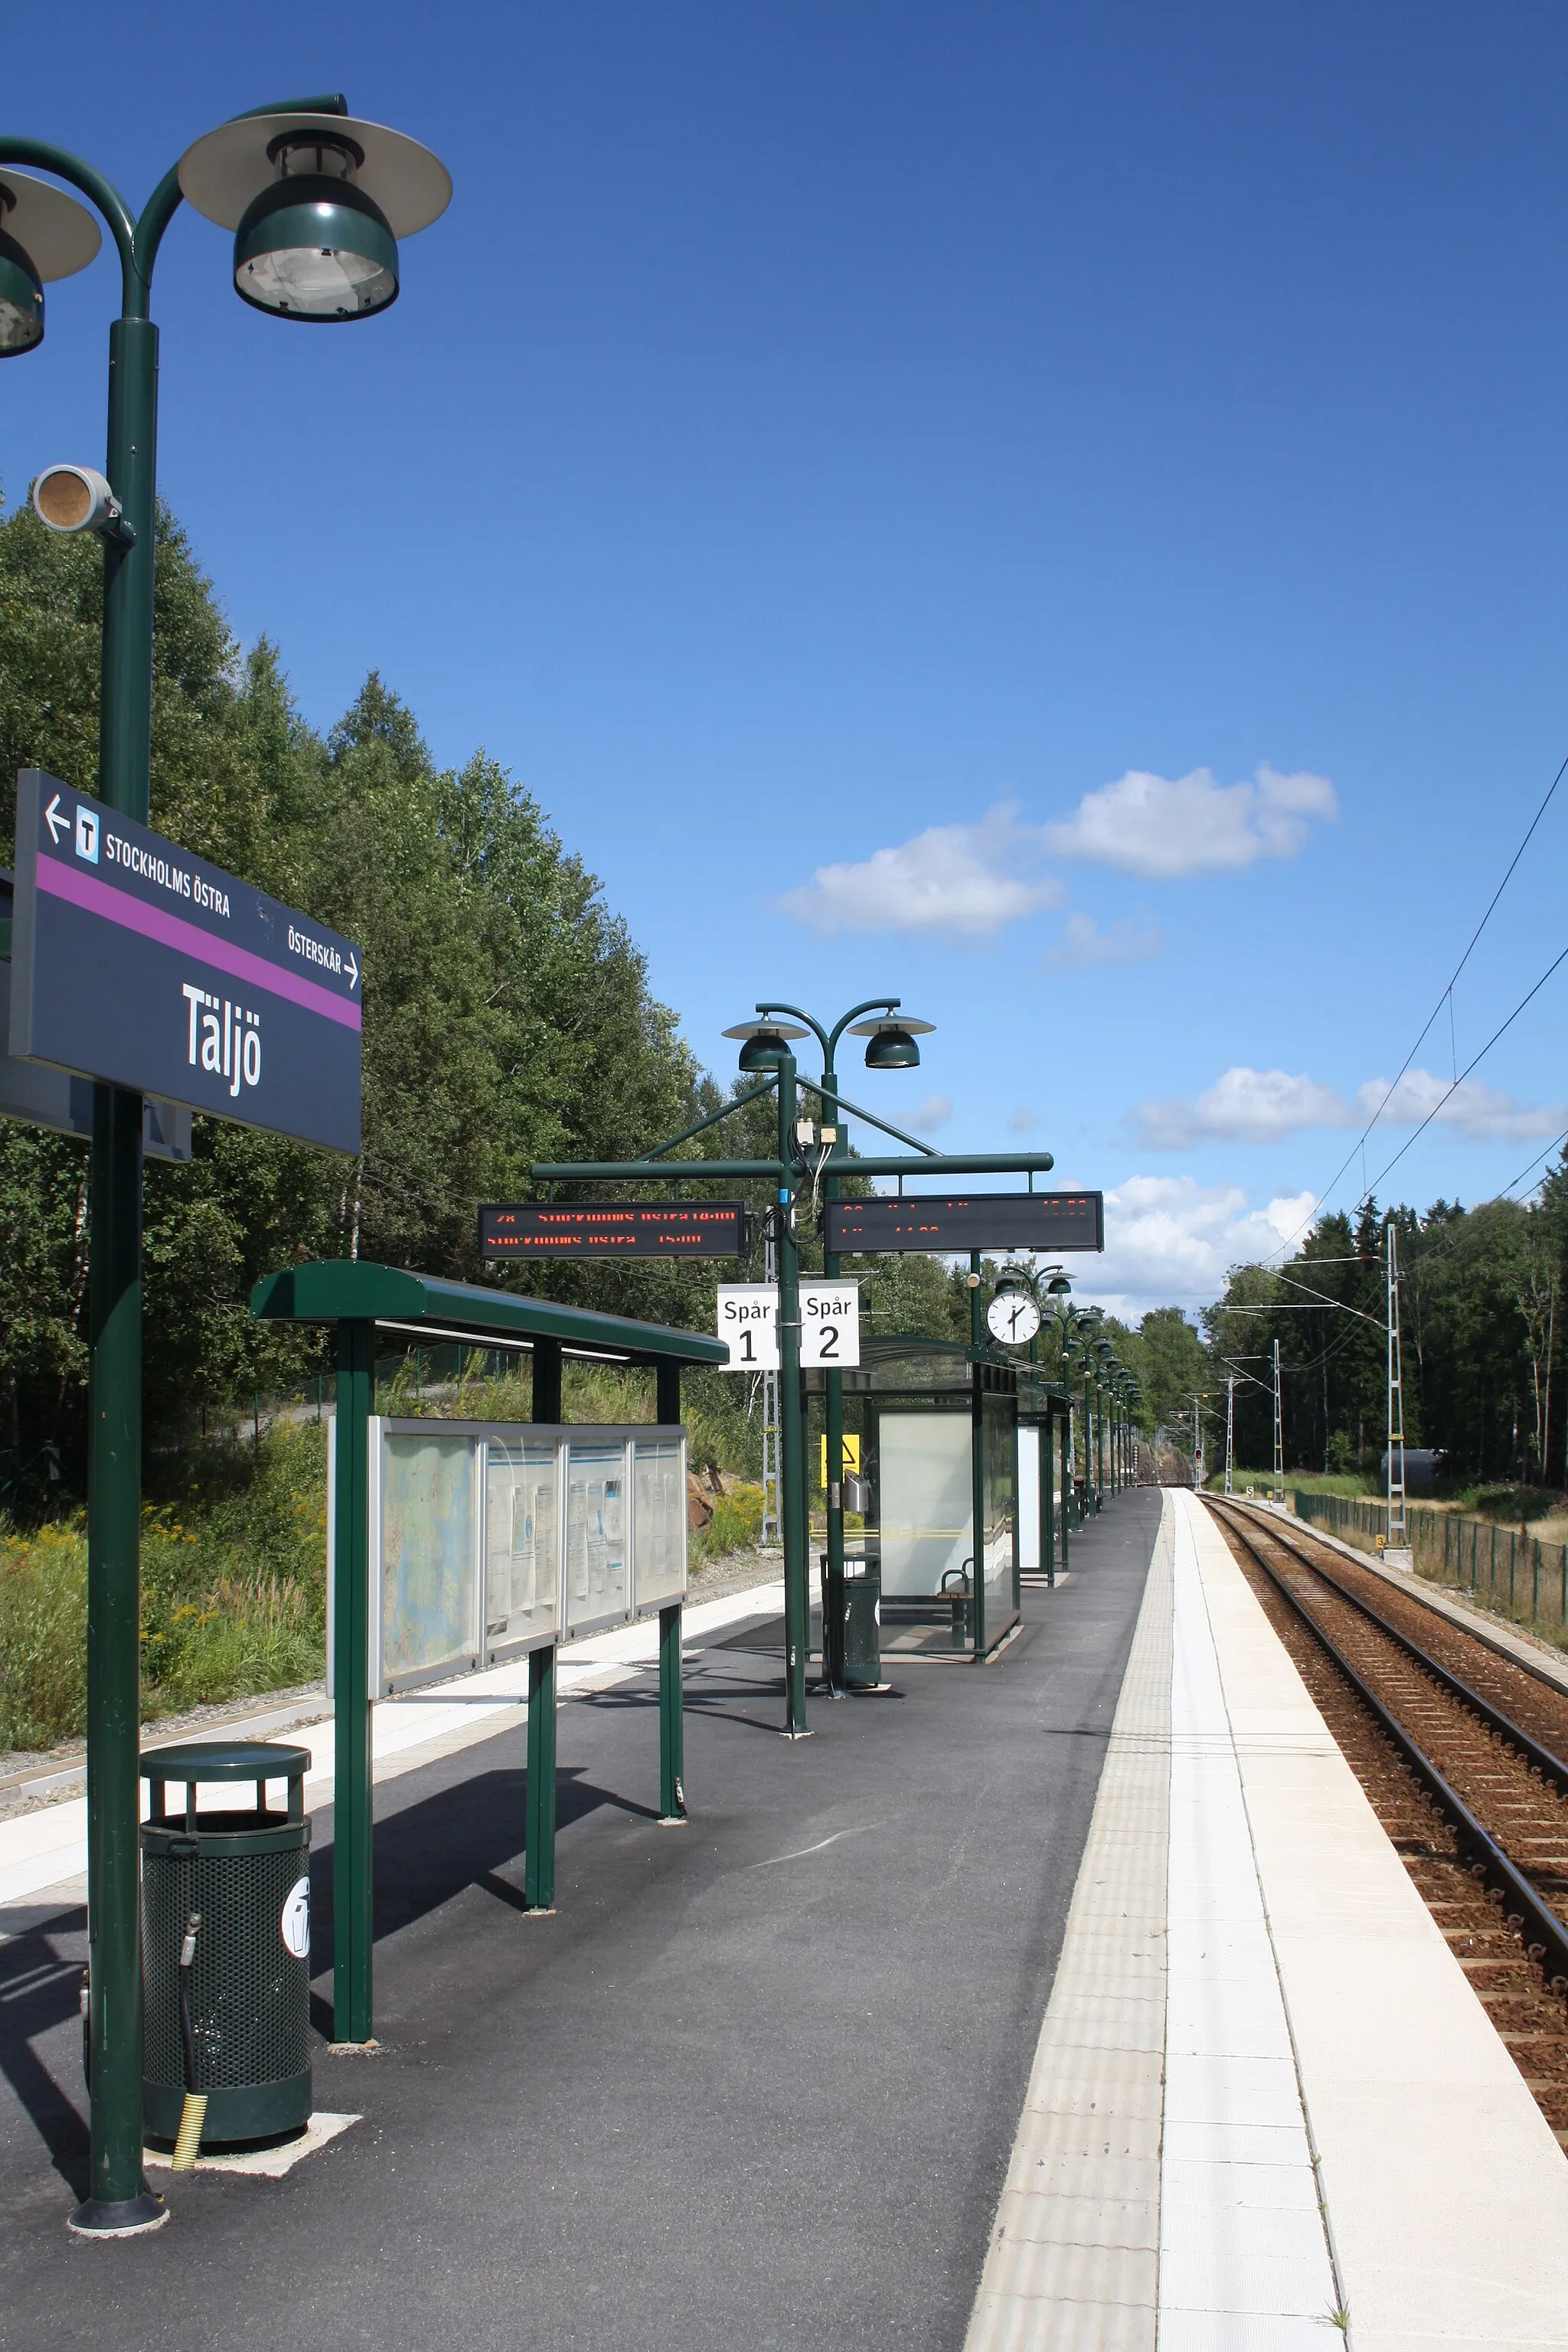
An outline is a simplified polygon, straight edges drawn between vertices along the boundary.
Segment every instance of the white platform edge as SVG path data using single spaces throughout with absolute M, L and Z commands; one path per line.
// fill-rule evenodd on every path
M 1568 2348 L 1568 2162 L 1208 1513 L 1194 1496 L 1179 1494 L 1176 1505 L 1189 1525 L 1215 1650 L 1328 2222 L 1355 2352 L 1483 2352 Z

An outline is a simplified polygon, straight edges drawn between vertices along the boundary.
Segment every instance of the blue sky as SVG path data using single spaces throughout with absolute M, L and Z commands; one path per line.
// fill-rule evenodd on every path
M 266 24 L 206 7 L 19 6 L 6 23 L 7 126 L 78 145 L 138 200 L 192 138 L 245 105 L 322 87 L 436 147 L 457 182 L 450 213 L 405 249 L 403 299 L 384 319 L 341 332 L 299 332 L 247 310 L 227 290 L 227 240 L 188 213 L 169 234 L 154 298 L 163 333 L 161 478 L 242 638 L 277 637 L 305 712 L 327 726 L 377 664 L 450 762 L 482 744 L 529 786 L 626 916 L 697 1052 L 727 1068 L 720 1031 L 766 992 L 835 1013 L 883 988 L 939 1025 L 917 1076 L 861 1080 L 864 1099 L 952 1149 L 1050 1148 L 1064 1179 L 1110 1193 L 1110 1250 L 1080 1287 L 1132 1307 L 1212 1296 L 1228 1261 L 1274 1245 L 1351 1154 L 1336 1201 L 1360 1192 L 1363 1113 L 1396 1073 L 1568 748 L 1564 646 L 1568 17 L 1551 6 L 724 5 L 299 5 L 279 0 Z M 1510 1181 L 1568 1120 L 1566 965 L 1403 1156 L 1381 1192 L 1475 1200 Z M 1565 782 L 1405 1083 L 1365 1147 L 1369 1181 L 1568 940 L 1557 882 L 1568 833 Z M 99 457 L 111 271 L 107 260 L 52 292 L 44 350 L 0 375 L 0 480 L 13 501 L 45 461 Z

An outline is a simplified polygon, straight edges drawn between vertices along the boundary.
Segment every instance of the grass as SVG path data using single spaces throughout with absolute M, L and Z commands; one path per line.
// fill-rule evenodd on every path
M 152 1460 L 142 1529 L 142 1667 L 143 1718 L 315 1682 L 324 1671 L 326 1450 L 331 1423 L 279 1418 L 259 1440 L 230 1436 Z M 80 1515 L 26 1532 L 0 1523 L 0 1750 L 42 1751 L 83 1734 L 86 1716 L 87 1551 L 85 1519 Z M 527 1378 L 450 1382 L 436 1399 L 394 1382 L 379 1386 L 380 1411 L 484 1420 L 526 1420 L 530 1400 Z M 620 1422 L 653 1415 L 653 1381 L 574 1365 L 566 1370 L 564 1410 L 571 1420 Z M 714 1498 L 711 1520 L 690 1538 L 693 1569 L 759 1542 L 762 1487 L 743 1485 Z M 708 1426 L 700 1408 L 687 1413 L 694 1464 L 731 1453 L 721 1425 Z
M 324 1667 L 325 1427 L 279 1425 L 258 1448 L 230 1444 L 209 1446 L 178 1463 L 180 1494 L 144 1509 L 142 1535 L 142 1660 L 143 1717 L 313 1682 Z M 42 1750 L 83 1733 L 86 1710 L 87 1553 L 85 1522 L 80 1516 L 35 1531 L 0 1533 L 0 1748 Z
M 1356 1496 L 1371 1496 L 1377 1490 L 1374 1482 L 1358 1474 L 1317 1474 L 1287 1469 L 1283 1479 L 1287 1495 L 1299 1488 L 1306 1491 Z M 1233 1489 L 1238 1494 L 1250 1485 L 1257 1494 L 1266 1495 L 1272 1490 L 1273 1472 L 1268 1468 L 1232 1468 Z M 1223 1465 L 1205 1479 L 1205 1491 L 1224 1493 Z

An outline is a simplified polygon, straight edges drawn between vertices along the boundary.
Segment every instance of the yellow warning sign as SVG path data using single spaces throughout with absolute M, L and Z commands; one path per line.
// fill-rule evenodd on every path
M 847 1433 L 842 1437 L 843 1467 L 846 1473 L 858 1473 L 860 1468 L 860 1436 Z M 819 1486 L 825 1492 L 827 1483 L 827 1441 L 825 1433 L 819 1441 Z

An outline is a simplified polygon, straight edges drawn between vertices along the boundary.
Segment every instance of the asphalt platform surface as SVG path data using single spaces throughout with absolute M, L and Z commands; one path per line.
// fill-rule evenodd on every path
M 782 1741 L 777 1622 L 741 1629 L 689 1658 L 686 1828 L 657 1826 L 658 1717 L 654 1677 L 561 1707 L 557 1914 L 533 1920 L 521 1910 L 524 1734 L 513 1731 L 392 1781 L 378 1792 L 376 2021 L 382 2055 L 317 2060 L 316 2105 L 364 2119 L 280 2181 L 206 2175 L 170 2184 L 171 2226 L 140 2241 L 83 2244 L 63 2227 L 88 2164 L 76 2000 L 86 1926 L 79 1908 L 0 1911 L 1 2345 L 9 2352 L 110 2343 L 121 2352 L 258 2352 L 591 2347 L 595 2350 L 959 2352 L 1085 1840 L 1160 1509 L 1156 1491 L 1122 1496 L 1072 1544 L 1072 1579 L 1054 1591 L 1026 1589 L 1024 1630 L 992 1665 L 892 1664 L 896 1696 L 810 1704 L 813 1738 Z M 317 1990 L 330 1991 L 331 1819 L 314 1816 Z

